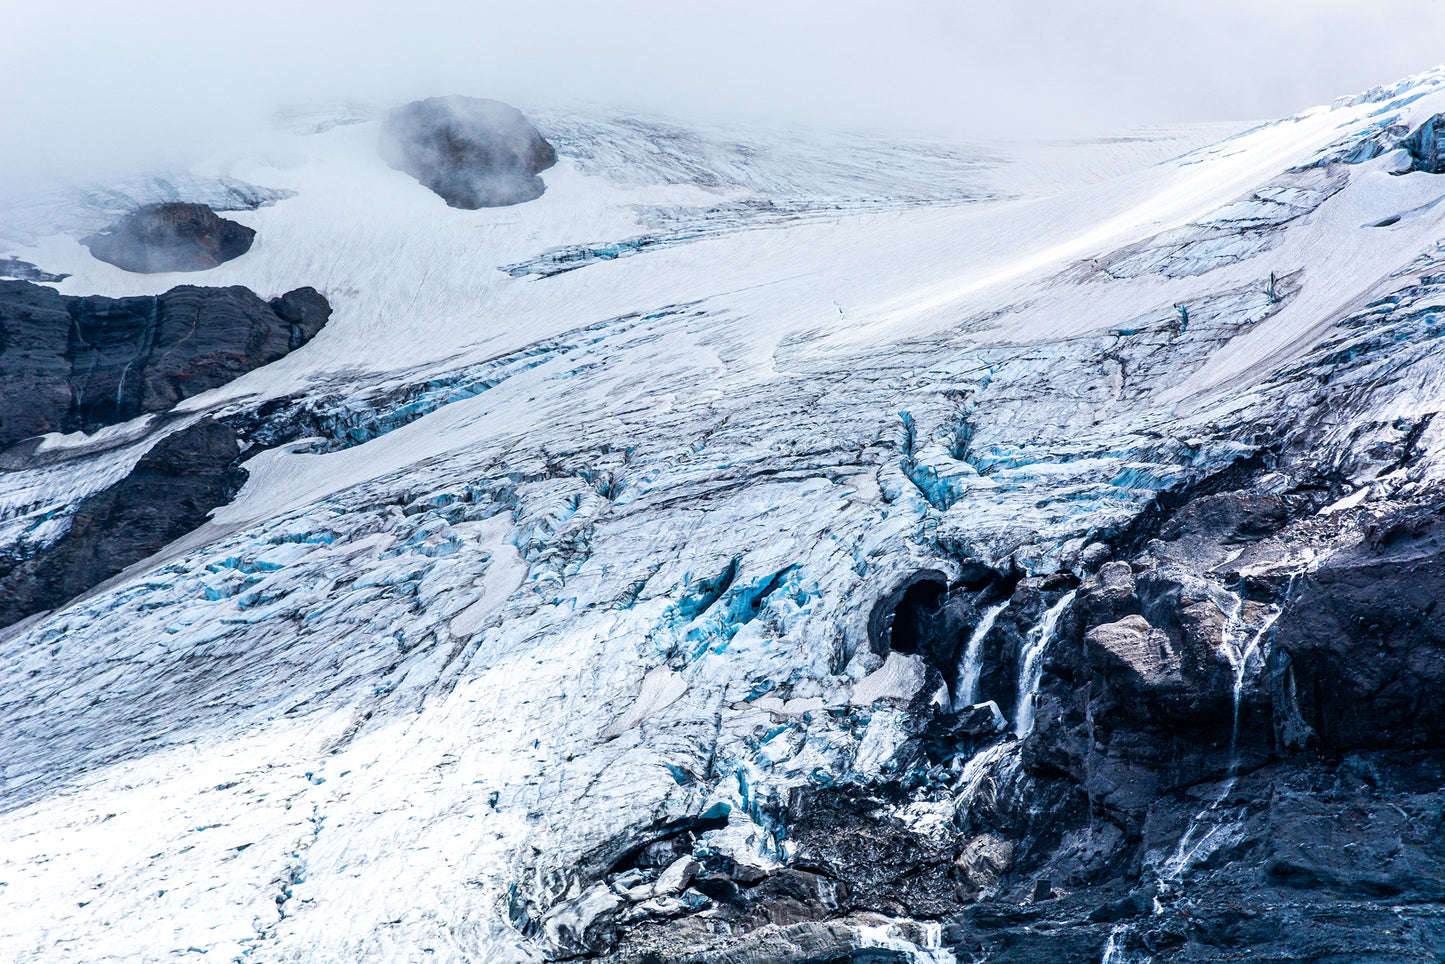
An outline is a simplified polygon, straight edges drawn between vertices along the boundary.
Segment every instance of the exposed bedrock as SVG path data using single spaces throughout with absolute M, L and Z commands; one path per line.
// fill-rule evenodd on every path
M 874 653 L 918 660 L 929 679 L 900 711 L 905 736 L 880 774 L 799 787 L 755 814 L 787 848 L 779 867 L 743 866 L 675 833 L 655 862 L 595 875 L 592 898 L 561 904 L 563 914 L 584 914 L 591 942 L 571 945 L 568 954 L 638 962 L 662 959 L 775 961 L 929 959 L 930 947 L 964 960 L 1035 962 L 1279 960 L 1305 962 L 1434 960 L 1445 950 L 1445 728 L 1433 708 L 1445 702 L 1445 500 L 1438 492 L 1380 508 L 1319 511 L 1334 495 L 1317 480 L 1286 485 L 1256 461 L 1177 498 L 1144 529 L 1126 532 L 1131 550 L 1098 548 L 1090 574 L 1021 577 L 962 561 L 953 579 L 935 567 L 904 574 L 874 607 L 868 630 Z M 1032 648 L 1044 650 L 1036 694 L 1023 693 Z M 831 935 L 826 955 L 779 938 Z M 1034 723 L 1015 736 L 1024 698 L 1032 701 Z M 642 827 L 633 848 L 663 836 Z M 982 664 L 968 675 L 958 669 L 972 657 Z
M 0 447 L 46 432 L 90 431 L 144 414 L 169 410 L 179 401 L 224 384 L 305 344 L 326 324 L 332 309 L 315 288 L 300 288 L 267 302 L 245 287 L 209 288 L 181 285 L 161 295 L 121 298 L 63 296 L 53 289 L 23 281 L 0 281 Z
M 1083 583 L 1046 664 L 1036 733 L 1022 745 L 1017 790 L 968 802 L 969 820 L 1004 829 L 1019 850 L 1013 893 L 1020 894 L 1028 879 L 1046 879 L 1066 895 L 1043 920 L 1115 922 L 1109 933 L 1118 955 L 1168 956 L 1172 960 L 1221 960 L 1244 951 L 1282 961 L 1388 960 L 1440 951 L 1445 923 L 1434 911 L 1397 915 L 1400 903 L 1416 907 L 1438 900 L 1445 851 L 1435 829 L 1445 798 L 1440 777 L 1445 731 L 1430 707 L 1445 699 L 1445 639 L 1434 611 L 1445 593 L 1439 497 L 1378 512 L 1319 517 L 1312 498 L 1246 489 L 1203 495 L 1180 508 L 1139 556 L 1105 565 Z M 957 924 L 961 946 L 1005 950 L 1019 938 L 1015 923 L 999 927 L 980 906 Z M 1107 855 L 1080 861 L 1080 841 L 1111 839 Z M 1066 959 L 1098 961 L 1104 943 L 1098 934 L 1092 947 Z M 1028 833 L 1007 832 L 1027 818 Z M 1006 953 L 989 960 L 1027 960 Z
M 0 556 L 0 626 L 10 624 L 30 614 L 58 606 L 144 558 L 204 522 L 210 510 L 231 500 L 248 475 L 235 464 L 240 452 L 233 430 L 208 417 L 155 443 L 124 479 L 82 500 L 64 537 L 37 553 L 21 558 Z
M 1445 696 L 1445 501 L 1405 509 L 1367 524 L 1362 542 L 1333 555 L 1300 579 L 1292 603 L 1279 621 L 1278 642 L 1293 671 L 1288 681 L 1302 719 L 1324 750 L 1337 752 L 1357 748 L 1445 747 L 1445 715 L 1439 711 Z
M 81 240 L 96 258 L 131 272 L 144 273 L 203 271 L 238 257 L 249 251 L 256 233 L 254 229 L 218 216 L 207 204 L 170 202 L 146 205 L 122 218 L 105 230 Z
M 382 159 L 392 167 L 412 176 L 455 208 L 468 209 L 511 205 L 539 198 L 546 188 L 538 174 L 556 164 L 556 152 L 521 112 L 499 101 L 453 95 L 413 102 L 393 110 L 382 125 L 379 148 Z
M 47 272 L 32 263 L 13 257 L 0 258 L 0 279 L 16 279 L 48 284 L 62 281 L 69 277 L 68 274 Z

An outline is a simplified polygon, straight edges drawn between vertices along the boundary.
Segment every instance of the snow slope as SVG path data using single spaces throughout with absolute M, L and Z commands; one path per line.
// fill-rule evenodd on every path
M 67 608 L 0 634 L 0 951 L 14 960 L 529 960 L 570 947 L 567 924 L 621 898 L 585 886 L 588 861 L 637 828 L 725 812 L 707 846 L 763 867 L 788 856 L 767 813 L 790 787 L 871 771 L 896 743 L 910 677 L 869 650 L 866 622 L 873 601 L 918 567 L 953 573 L 964 556 L 1040 574 L 1077 566 L 1085 544 L 1124 528 L 1159 490 L 1223 468 L 1320 402 L 1308 372 L 1391 293 L 1417 285 L 1410 315 L 1384 313 L 1400 336 L 1365 353 L 1339 388 L 1341 452 L 1396 439 L 1445 396 L 1430 273 L 1445 254 L 1445 179 L 1400 169 L 1400 151 L 1330 168 L 1310 163 L 1445 109 L 1445 72 L 1387 91 L 1229 136 L 1213 127 L 1094 142 L 975 146 L 688 130 L 648 119 L 558 112 L 540 117 L 562 156 L 540 200 L 512 208 L 459 212 L 376 158 L 374 121 L 290 136 L 191 175 L 263 185 L 288 197 L 229 216 L 258 230 L 251 253 L 206 273 L 204 284 L 244 284 L 267 296 L 314 284 L 335 306 L 333 321 L 303 350 L 182 405 L 189 414 L 244 415 L 269 398 L 318 415 L 336 434 L 256 454 L 245 489 L 204 528 Z M 50 437 L 39 453 L 52 461 L 0 475 L 4 538 L 44 542 L 77 498 L 124 473 L 154 439 L 143 422 L 91 439 Z M 97 261 L 37 202 L 0 251 L 66 274 L 63 293 L 149 294 L 195 278 L 132 275 Z M 1397 494 L 1442 478 L 1441 425 L 1424 432 L 1422 459 L 1390 476 L 1352 463 L 1361 484 Z M 500 270 L 555 259 L 559 249 L 580 263 L 558 273 Z

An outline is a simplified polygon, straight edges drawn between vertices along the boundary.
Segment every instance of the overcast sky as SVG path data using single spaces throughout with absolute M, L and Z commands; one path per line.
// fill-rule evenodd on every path
M 894 0 L 885 3 L 854 0 L 511 0 L 395 0 L 249 0 L 244 4 L 197 0 L 18 0 L 6 10 L 0 48 L 0 174 L 11 181 L 35 170 L 64 171 L 150 154 L 193 153 L 228 129 L 247 129 L 284 102 L 351 98 L 386 103 L 434 93 L 470 93 L 531 105 L 580 100 L 639 107 L 686 118 L 910 130 L 968 137 L 1049 129 L 1064 133 L 1102 133 L 1144 124 L 1276 117 L 1445 62 L 1445 0 L 1113 0 L 1091 4 L 1085 0 Z

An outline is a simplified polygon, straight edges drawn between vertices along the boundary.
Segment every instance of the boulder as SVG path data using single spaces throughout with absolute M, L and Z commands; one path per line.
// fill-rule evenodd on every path
M 991 700 L 963 708 L 953 715 L 951 731 L 961 736 L 976 739 L 1000 734 L 1008 730 L 1008 724 L 997 704 Z
M 466 209 L 512 205 L 532 200 L 544 193 L 545 186 L 538 173 L 556 164 L 556 152 L 519 110 L 494 100 L 449 95 L 417 101 L 391 111 L 382 126 L 379 149 L 384 162 L 410 175 L 445 200 L 449 206 Z
M 643 956 L 644 961 L 674 960 L 677 964 L 822 964 L 826 962 L 858 962 L 862 964 L 907 964 L 916 958 L 906 950 L 879 947 L 876 940 L 870 942 L 861 929 L 841 921 L 814 922 L 806 921 L 787 925 L 769 924 L 747 933 L 730 946 L 668 957 L 657 955 Z
M 1069 670 L 1081 680 L 1092 679 L 1091 711 L 1102 728 L 1162 727 L 1170 733 L 1181 722 L 1198 729 L 1195 738 L 1220 727 L 1227 738 L 1232 718 L 1233 678 L 1230 664 L 1220 650 L 1227 617 L 1213 601 L 1203 597 L 1204 584 L 1190 573 L 1172 565 L 1133 574 L 1127 565 L 1111 563 L 1087 581 L 1077 603 L 1085 624 L 1083 655 L 1086 665 Z M 1260 624 L 1264 616 L 1253 603 L 1247 605 L 1248 625 Z M 1064 646 L 1054 662 L 1068 661 L 1071 650 Z
M 1114 548 L 1106 542 L 1095 541 L 1085 545 L 1081 552 L 1079 561 L 1085 572 L 1091 573 L 1097 571 L 1111 556 Z
M 1007 873 L 1013 864 L 1016 846 L 1013 841 L 990 832 L 985 832 L 969 838 L 963 845 L 953 863 L 968 891 L 975 891 L 995 885 L 1003 875 Z
M 1088 631 L 1085 640 L 1093 667 L 1107 680 L 1119 682 L 1117 689 L 1132 696 L 1141 696 L 1173 690 L 1184 684 L 1179 670 L 1179 657 L 1167 634 L 1155 628 L 1141 615 L 1128 615 L 1117 622 L 1100 625 Z
M 128 271 L 139 273 L 184 272 L 207 270 L 245 254 L 251 247 L 256 233 L 254 229 L 220 217 L 206 204 L 174 202 L 147 205 L 122 218 L 101 233 L 82 239 L 94 257 Z
M 1080 616 L 1087 626 L 1116 621 L 1127 615 L 1139 613 L 1141 603 L 1135 594 L 1135 580 L 1132 568 L 1127 562 L 1114 561 L 1106 563 L 1093 575 L 1085 581 L 1078 595 L 1076 605 Z

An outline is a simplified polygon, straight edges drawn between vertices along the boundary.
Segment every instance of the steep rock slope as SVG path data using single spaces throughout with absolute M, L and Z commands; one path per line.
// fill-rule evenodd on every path
M 136 563 L 176 538 L 202 525 L 211 509 L 230 501 L 245 480 L 245 471 L 235 465 L 239 452 L 234 432 L 214 420 L 204 419 L 158 441 L 123 479 L 77 503 L 66 534 L 35 555 L 0 556 L 0 626 L 6 626 L 43 609 L 54 608 Z
M 664 151 L 666 124 L 570 118 L 547 194 L 507 212 L 445 210 L 374 159 L 375 124 L 339 126 L 294 142 L 306 164 L 241 172 L 295 195 L 253 216 L 269 245 L 244 260 L 249 283 L 275 290 L 311 282 L 334 294 L 335 317 L 315 346 L 182 403 L 229 426 L 250 446 L 245 487 L 205 525 L 94 594 L 5 635 L 1 705 L 6 952 L 23 959 L 302 959 L 879 961 L 1237 959 L 1248 950 L 1286 960 L 1428 960 L 1440 950 L 1440 737 L 1423 707 L 1438 696 L 1438 515 L 1442 497 L 1441 180 L 1417 163 L 1445 99 L 1439 72 L 1218 141 L 1184 134 L 1024 157 L 965 146 L 859 144 L 864 156 L 778 137 L 700 132 Z M 96 439 L 50 438 L 2 480 L 7 539 L 112 483 L 150 439 L 139 419 Z M 75 293 L 134 285 L 43 243 L 15 250 Z M 900 185 L 886 170 L 952 171 Z
M 299 288 L 267 302 L 245 287 L 211 288 L 182 285 L 160 295 L 120 299 L 66 297 L 49 287 L 25 281 L 0 281 L 0 447 L 49 432 L 91 431 L 148 413 L 167 411 L 183 399 L 227 383 L 245 372 L 279 359 L 309 341 L 324 326 L 332 310 L 315 288 Z

